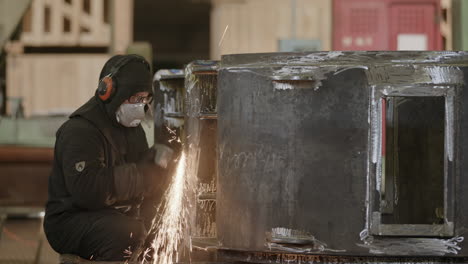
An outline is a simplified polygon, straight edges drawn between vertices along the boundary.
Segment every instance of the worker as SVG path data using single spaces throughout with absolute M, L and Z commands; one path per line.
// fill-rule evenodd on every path
M 53 168 L 49 181 L 48 200 L 45 213 L 44 230 L 50 244 L 55 251 L 62 254 L 74 254 L 86 259 L 105 261 L 120 261 L 130 257 L 135 250 L 143 244 L 149 228 L 145 223 L 151 222 L 152 215 L 140 215 L 140 206 L 145 199 L 152 196 L 155 192 L 162 193 L 168 185 L 169 180 L 167 164 L 172 162 L 170 149 L 161 145 L 149 149 L 144 130 L 141 125 L 152 99 L 152 77 L 149 65 L 143 57 L 136 55 L 115 55 L 106 62 L 100 74 L 98 87 L 94 96 L 71 115 L 69 119 L 57 130 Z M 155 156 L 159 157 L 155 164 Z

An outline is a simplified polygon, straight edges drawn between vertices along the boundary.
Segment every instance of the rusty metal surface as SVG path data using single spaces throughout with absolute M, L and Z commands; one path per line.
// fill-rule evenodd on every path
M 466 125 L 468 121 L 466 82 L 468 78 L 468 52 L 319 52 L 315 53 L 283 53 L 228 55 L 223 57 L 218 75 L 218 157 L 219 167 L 216 215 L 218 238 L 223 247 L 235 250 L 268 251 L 267 233 L 276 228 L 309 232 L 320 243 L 301 250 L 306 253 L 359 256 L 468 256 L 464 238 L 468 225 L 468 183 L 462 175 L 468 165 L 467 145 L 468 130 Z M 391 227 L 378 217 L 381 212 L 381 148 L 380 99 L 394 96 L 444 96 L 445 113 L 444 166 L 443 183 L 444 201 L 442 213 L 431 211 L 443 220 L 438 223 L 396 223 Z M 287 244 L 274 246 L 286 252 L 296 250 Z M 372 227 L 376 222 L 381 228 Z

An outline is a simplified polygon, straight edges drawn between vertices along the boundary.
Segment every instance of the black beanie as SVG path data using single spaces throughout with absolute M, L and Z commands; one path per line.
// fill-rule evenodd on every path
M 115 55 L 108 60 L 101 71 L 99 79 L 101 79 L 110 73 L 115 66 L 124 60 L 128 61 L 113 75 L 113 79 L 115 82 L 115 92 L 111 98 L 110 101 L 104 104 L 107 113 L 113 120 L 115 116 L 115 113 L 121 104 L 135 94 L 139 92 L 147 92 L 152 93 L 152 78 L 149 65 L 143 57 L 133 54 L 131 55 Z M 96 92 L 96 98 L 99 100 L 98 96 Z

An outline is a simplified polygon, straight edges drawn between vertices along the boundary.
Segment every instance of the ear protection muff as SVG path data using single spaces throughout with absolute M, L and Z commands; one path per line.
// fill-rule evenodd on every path
M 114 90 L 115 90 L 114 87 L 115 87 L 112 76 L 108 75 L 106 76 L 100 80 L 98 87 L 98 97 L 104 102 L 110 101 L 111 96 L 115 93 Z
M 147 66 L 150 71 L 150 67 L 144 58 L 138 55 L 130 55 L 128 56 L 124 56 L 123 58 L 116 62 L 115 66 L 111 68 L 110 72 L 104 77 L 100 80 L 98 86 L 97 90 L 97 94 L 101 101 L 106 102 L 104 103 L 110 102 L 117 89 L 117 83 L 114 77 L 119 71 L 121 68 L 132 61 L 139 61 Z

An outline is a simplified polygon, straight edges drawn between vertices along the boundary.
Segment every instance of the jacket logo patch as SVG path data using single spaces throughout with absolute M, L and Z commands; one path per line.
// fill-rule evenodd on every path
M 86 164 L 85 161 L 80 161 L 82 162 L 78 162 L 75 164 L 75 168 L 78 172 L 82 172 L 85 168 Z

